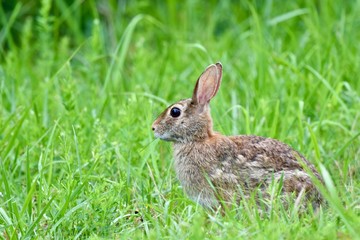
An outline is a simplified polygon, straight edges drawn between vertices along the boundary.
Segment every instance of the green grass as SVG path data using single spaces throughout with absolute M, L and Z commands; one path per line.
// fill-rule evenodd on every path
M 188 1 L 181 4 L 174 1 L 119 1 L 76 1 L 44 0 L 37 3 L 26 1 L 8 1 L 0 4 L 0 237 L 7 239 L 73 239 L 82 238 L 137 239 L 142 238 L 165 239 L 359 239 L 360 219 L 360 38 L 359 1 L 233 1 Z M 318 213 L 299 214 L 293 209 L 285 212 L 279 203 L 266 215 L 259 213 L 254 203 L 245 201 L 235 210 L 223 216 L 205 211 L 187 198 L 176 179 L 172 163 L 171 144 L 154 139 L 150 126 L 157 115 L 170 103 L 190 96 L 196 79 L 206 66 L 220 60 L 224 67 L 223 81 L 219 94 L 211 103 L 215 129 L 228 135 L 239 134 L 253 134 L 277 138 L 293 146 L 315 164 L 327 182 L 321 189 L 329 204 Z

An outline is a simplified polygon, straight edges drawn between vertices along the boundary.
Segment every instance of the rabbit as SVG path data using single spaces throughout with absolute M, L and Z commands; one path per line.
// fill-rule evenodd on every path
M 250 196 L 256 190 L 262 191 L 262 198 L 270 198 L 265 189 L 274 181 L 282 182 L 281 196 L 289 196 L 293 199 L 302 199 L 301 207 L 310 202 L 314 208 L 318 208 L 323 201 L 321 195 L 312 180 L 311 174 L 323 183 L 322 178 L 313 165 L 303 156 L 289 146 L 275 139 L 249 135 L 226 136 L 213 131 L 213 123 L 210 113 L 209 101 L 218 93 L 222 78 L 222 67 L 221 62 L 208 66 L 198 79 L 194 88 L 192 98 L 181 100 L 173 104 L 163 111 L 153 123 L 152 128 L 155 137 L 163 140 L 173 142 L 174 166 L 177 177 L 187 195 L 193 200 L 206 208 L 217 209 L 223 205 L 233 203 L 234 199 L 238 202 Z

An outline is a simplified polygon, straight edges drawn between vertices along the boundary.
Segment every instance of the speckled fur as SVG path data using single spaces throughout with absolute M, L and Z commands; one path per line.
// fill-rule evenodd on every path
M 303 169 L 304 163 L 321 182 L 322 180 L 314 166 L 300 154 L 287 145 L 274 139 L 255 136 L 226 136 L 213 132 L 209 106 L 210 99 L 215 96 L 220 84 L 222 72 L 222 67 L 219 63 L 208 67 L 199 79 L 195 87 L 193 98 L 182 100 L 168 107 L 155 121 L 152 127 L 156 137 L 173 142 L 174 150 L 175 170 L 182 187 L 190 198 L 206 207 L 215 208 L 219 206 L 219 199 L 225 202 L 231 202 L 235 199 L 241 201 L 239 190 L 247 197 L 256 189 L 263 191 L 263 196 L 267 198 L 266 189 L 274 180 L 283 180 L 282 195 L 305 193 L 305 199 L 312 202 L 314 208 L 322 204 L 322 197 L 312 182 L 310 175 Z M 181 116 L 176 118 L 170 116 L 170 111 L 174 107 L 181 109 Z M 198 85 L 204 89 L 199 89 Z M 202 100 L 202 96 L 206 101 Z

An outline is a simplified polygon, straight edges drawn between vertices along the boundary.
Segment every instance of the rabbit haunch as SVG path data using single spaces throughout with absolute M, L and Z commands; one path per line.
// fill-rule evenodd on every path
M 209 66 L 198 79 L 191 99 L 182 100 L 170 106 L 154 121 L 152 128 L 156 137 L 174 143 L 174 150 L 175 170 L 178 178 L 186 193 L 195 201 L 209 208 L 216 208 L 220 204 L 219 200 L 230 202 L 235 198 L 240 200 L 239 189 L 246 197 L 256 190 L 261 190 L 263 197 L 267 197 L 266 188 L 274 181 L 282 181 L 282 195 L 294 194 L 298 195 L 305 194 L 305 199 L 311 201 L 314 206 L 318 206 L 322 201 L 321 196 L 311 180 L 310 176 L 303 168 L 304 164 L 321 181 L 320 176 L 313 165 L 300 154 L 287 145 L 276 140 L 257 136 L 226 136 L 213 132 L 209 104 L 210 100 L 215 96 L 220 86 L 222 74 L 222 65 L 218 63 Z M 181 113 L 173 118 L 170 113 L 172 108 L 178 108 Z

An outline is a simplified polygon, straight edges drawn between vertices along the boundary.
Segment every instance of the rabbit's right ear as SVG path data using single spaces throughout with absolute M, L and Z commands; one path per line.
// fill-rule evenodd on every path
M 221 63 L 217 63 L 209 66 L 206 69 L 201 75 L 197 81 L 193 93 L 192 100 L 194 104 L 204 105 L 208 104 L 211 99 L 215 96 L 218 91 L 221 82 L 222 76 L 222 67 Z

